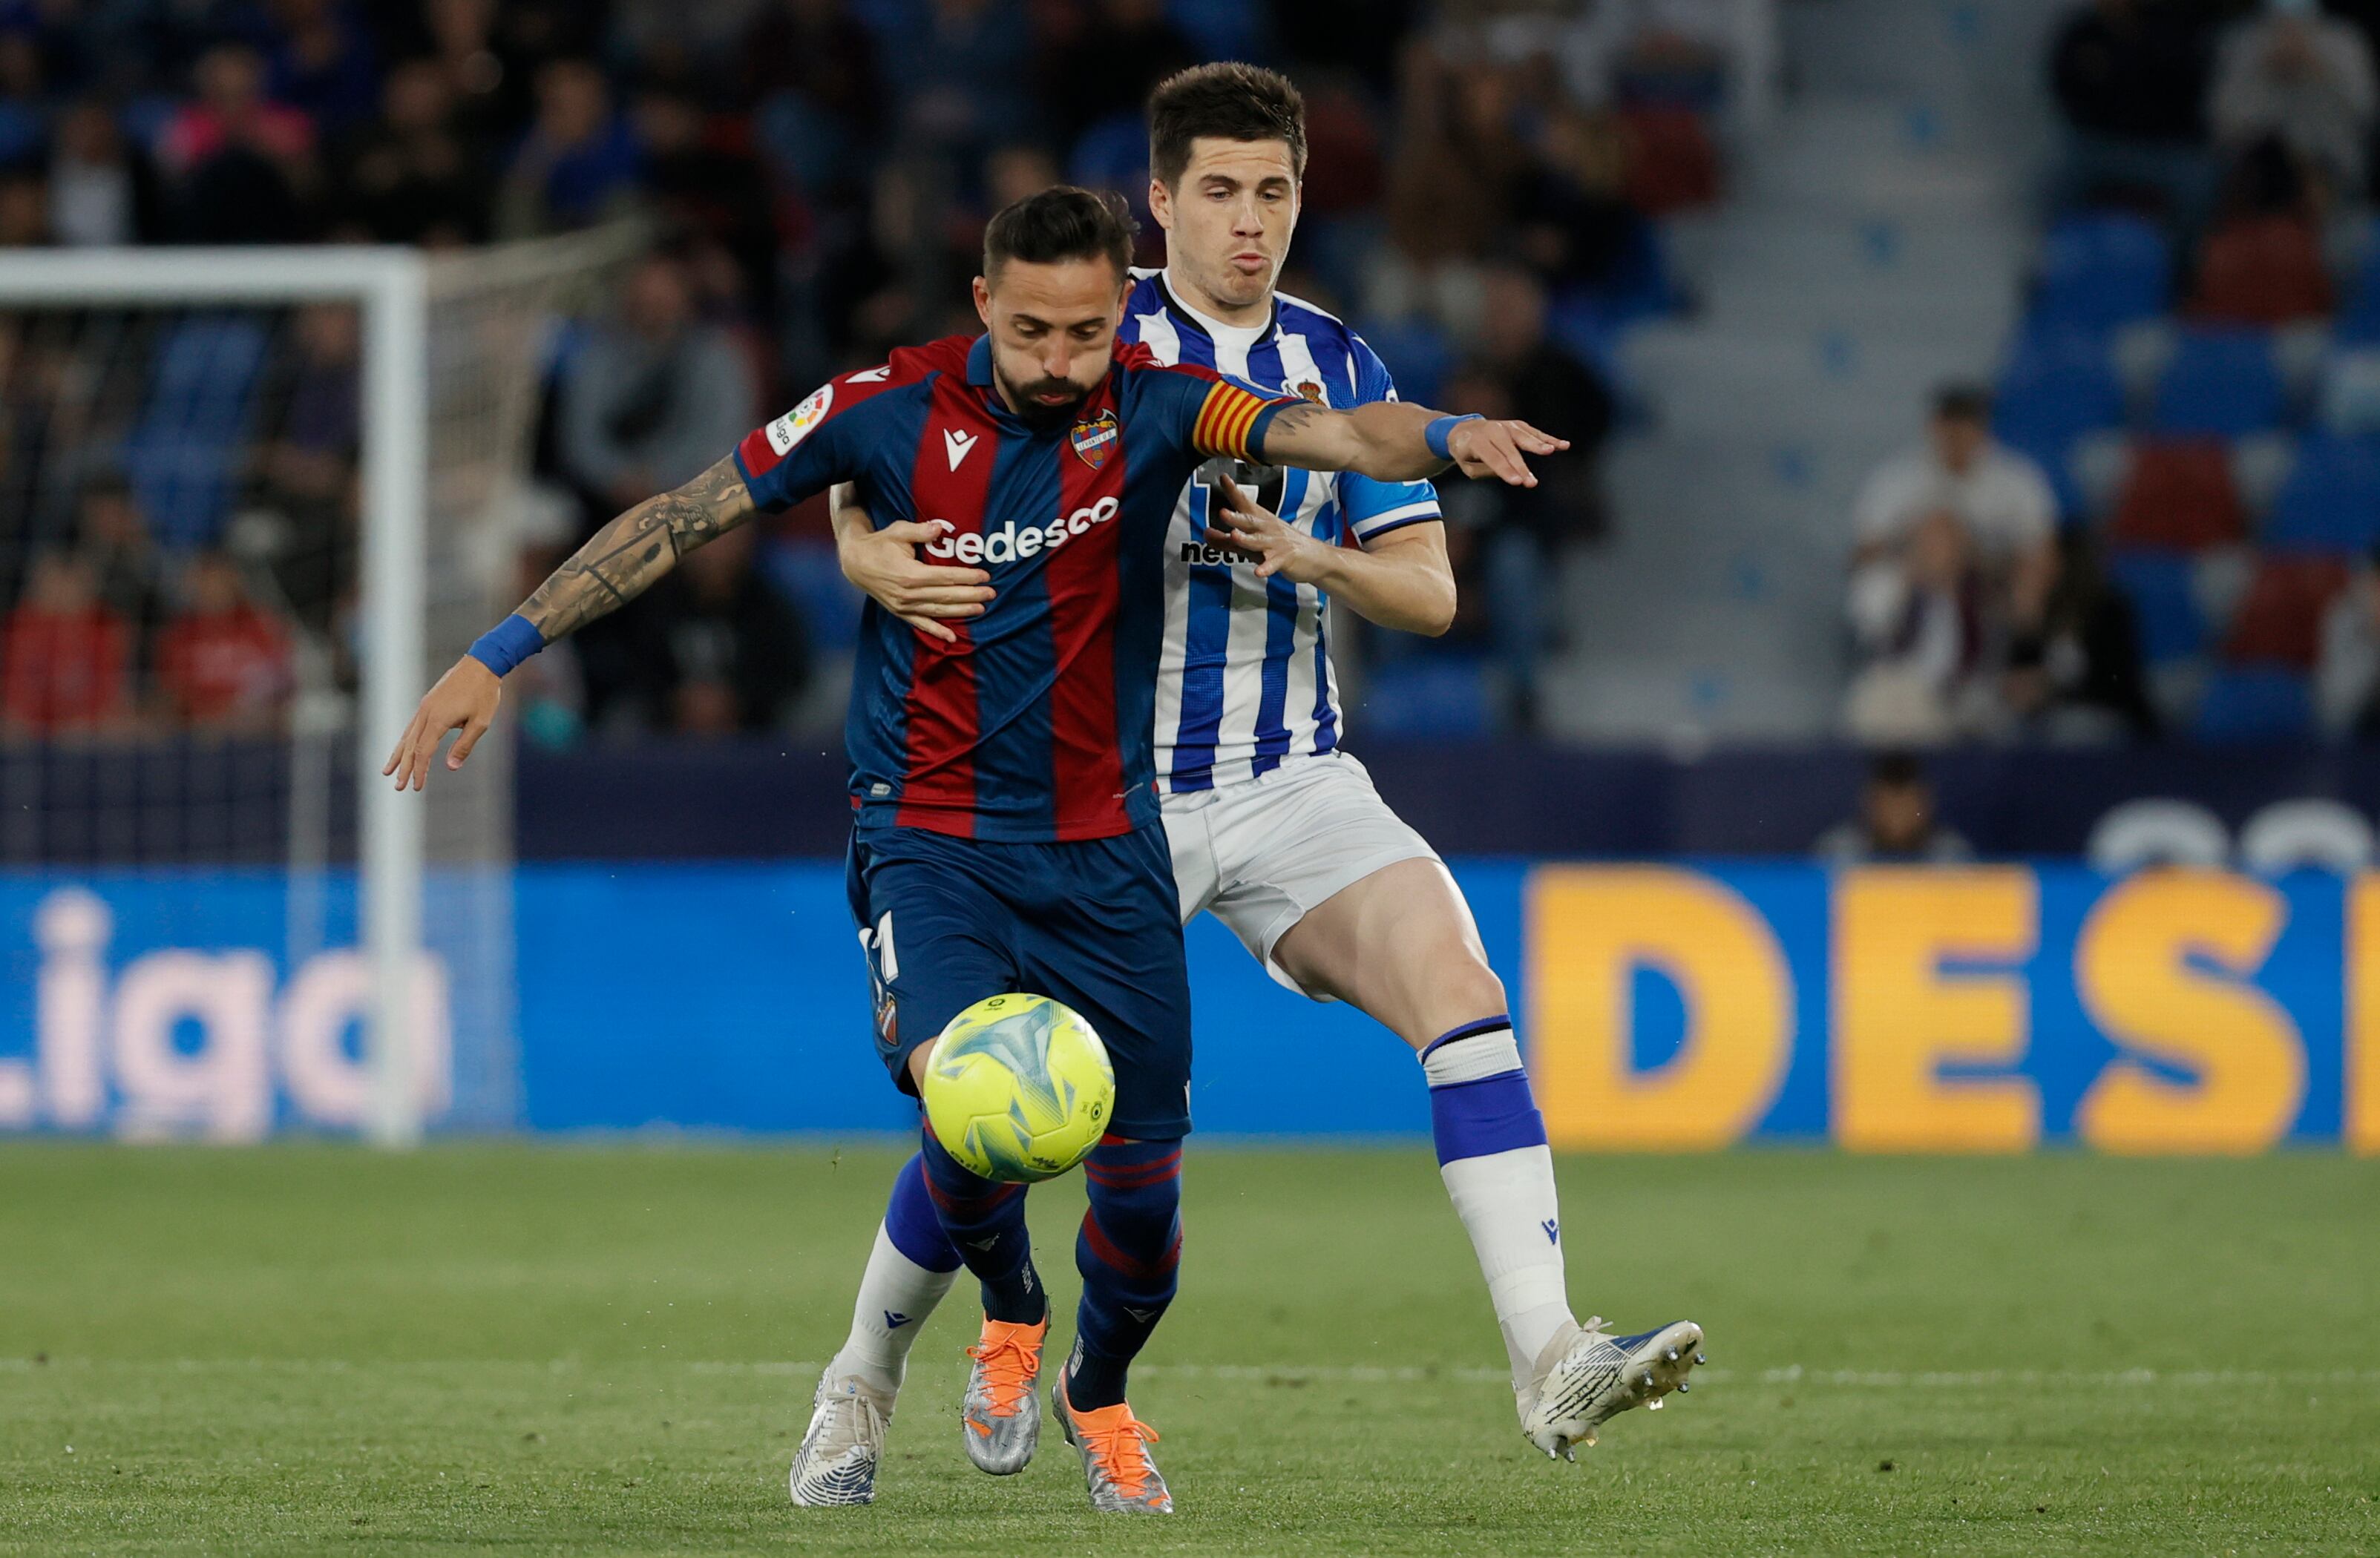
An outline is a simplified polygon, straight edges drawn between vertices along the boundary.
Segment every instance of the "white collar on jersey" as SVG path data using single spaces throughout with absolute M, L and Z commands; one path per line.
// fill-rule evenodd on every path
M 1265 323 L 1254 326 L 1235 325 L 1215 319 L 1184 300 L 1184 292 L 1169 268 L 1159 273 L 1160 284 L 1169 303 L 1195 322 L 1215 341 L 1235 346 L 1245 353 L 1270 334 L 1277 325 L 1279 314 L 1277 296 L 1272 299 L 1270 312 Z

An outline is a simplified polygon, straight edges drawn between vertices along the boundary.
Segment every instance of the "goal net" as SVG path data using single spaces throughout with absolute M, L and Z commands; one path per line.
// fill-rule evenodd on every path
M 0 929 L 14 968 L 0 1039 L 0 1129 L 253 1138 L 275 1129 L 361 1130 L 397 1145 L 430 1129 L 501 1129 L 518 1117 L 511 894 L 513 772 L 506 726 L 490 733 L 465 771 L 398 797 L 378 771 L 431 675 L 512 604 L 544 373 L 567 318 L 601 301 L 641 236 L 624 227 L 445 257 L 375 249 L 21 252 L 0 256 Z

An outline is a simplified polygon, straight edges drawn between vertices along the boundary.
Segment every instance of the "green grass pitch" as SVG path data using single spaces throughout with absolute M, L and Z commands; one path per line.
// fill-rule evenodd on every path
M 2380 1164 L 2303 1154 L 2245 1162 L 1865 1160 L 1809 1152 L 1561 1163 L 1572 1294 L 1628 1328 L 1688 1316 L 1707 1326 L 1712 1367 L 1661 1413 L 1627 1413 L 1575 1467 L 1545 1463 L 1518 1438 L 1486 1297 L 1426 1151 L 1253 1152 L 1193 1143 L 1183 1294 L 1134 1383 L 1182 1512 L 1172 1520 L 1095 1520 L 1055 1432 L 1026 1475 L 994 1481 L 965 1466 L 953 1414 L 974 1313 L 963 1287 L 922 1338 L 873 1508 L 795 1511 L 783 1485 L 818 1367 L 839 1337 L 896 1154 L 888 1149 L 449 1146 L 398 1159 L 326 1146 L 226 1152 L 26 1144 L 0 1148 L 0 1553 L 1034 1553 L 1079 1549 L 1178 1553 L 2261 1553 L 2380 1552 Z M 1077 1180 L 1035 1192 L 1041 1261 L 1070 1320 Z

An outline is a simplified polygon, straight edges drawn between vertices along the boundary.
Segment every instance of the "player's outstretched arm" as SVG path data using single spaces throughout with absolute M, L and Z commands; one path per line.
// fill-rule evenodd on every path
M 1284 406 L 1272 416 L 1263 431 L 1257 456 L 1268 463 L 1319 470 L 1351 470 L 1384 481 L 1412 481 L 1429 478 L 1451 464 L 1472 478 L 1493 478 L 1524 488 L 1537 485 L 1524 456 L 1556 453 L 1570 444 L 1521 421 L 1453 417 L 1402 402 L 1378 401 L 1341 411 L 1309 404 Z
M 632 599 L 671 571 L 679 557 L 749 520 L 757 509 L 732 454 L 681 488 L 647 500 L 611 521 L 561 565 L 490 638 L 518 637 L 535 641 L 515 650 L 512 660 L 579 628 Z M 400 789 L 423 787 L 437 747 L 449 731 L 462 731 L 445 760 L 449 769 L 459 768 L 494 719 L 501 697 L 501 677 L 474 646 L 426 694 L 383 768 Z
M 1436 521 L 1402 526 L 1361 548 L 1336 545 L 1288 525 L 1226 476 L 1216 482 L 1223 504 L 1212 510 L 1206 538 L 1210 544 L 1238 549 L 1257 556 L 1258 577 L 1281 576 L 1316 586 L 1367 621 L 1395 630 L 1439 637 L 1452 625 L 1457 601 L 1456 586 L 1446 547 L 1444 525 Z

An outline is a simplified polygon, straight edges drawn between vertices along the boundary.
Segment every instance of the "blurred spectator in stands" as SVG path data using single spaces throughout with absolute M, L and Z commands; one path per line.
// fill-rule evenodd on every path
M 193 556 L 183 577 L 183 605 L 160 634 L 155 656 L 159 694 L 173 720 L 193 731 L 222 734 L 262 734 L 275 728 L 292 684 L 292 647 L 285 624 L 255 604 L 237 565 L 225 553 L 210 550 Z
M 1309 70 L 1325 69 L 1354 71 L 1368 93 L 1386 100 L 1395 89 L 1401 51 L 1423 11 L 1422 0 L 1269 0 L 1269 32 L 1288 57 L 1290 74 L 1304 87 Z
M 401 62 L 386 76 L 378 118 L 347 137 L 339 151 L 346 223 L 370 241 L 451 248 L 484 242 L 489 233 L 492 194 L 483 149 L 458 132 L 450 78 L 435 61 L 424 58 Z
M 44 247 L 54 241 L 50 223 L 50 201 L 47 185 L 38 168 L 21 167 L 0 169 L 0 249 Z
M 2324 728 L 2333 735 L 2368 740 L 2380 735 L 2380 550 L 2375 550 L 2357 570 L 2348 588 L 2339 594 L 2325 613 L 2315 683 L 2316 709 Z
M 2202 224 L 2211 197 L 2216 166 L 2203 146 L 2209 61 L 2206 20 L 2188 0 L 2096 0 L 2070 18 L 2054 40 L 2050 64 L 2051 83 L 2070 136 L 2054 198 L 2058 206 L 2070 206 L 2148 193 L 2188 227 Z
M 379 71 L 368 30 L 341 0 L 270 0 L 270 13 L 279 41 L 270 61 L 272 96 L 310 115 L 320 133 L 333 136 L 371 116 L 379 99 Z
M 1898 533 L 1891 554 L 1863 564 L 1852 576 L 1849 603 L 1851 628 L 1865 664 L 1851 686 L 1844 718 L 1852 738 L 1872 744 L 1937 745 L 1994 728 L 1998 712 L 1987 662 L 1994 643 L 1984 580 L 1964 523 L 1949 509 L 1935 509 Z
M 710 736 L 776 730 L 788 718 L 809 676 L 806 634 L 793 609 L 753 565 L 760 529 L 745 525 L 688 554 L 657 589 L 650 635 L 660 682 L 660 722 L 680 733 Z
M 254 49 L 229 42 L 211 49 L 200 57 L 194 72 L 199 96 L 177 112 L 161 138 L 161 160 L 172 182 L 179 232 L 190 242 L 204 244 L 285 243 L 304 236 L 303 199 L 313 190 L 314 125 L 303 112 L 266 97 L 266 65 Z
M 1543 287 L 1529 272 L 1509 265 L 1483 272 L 1484 311 L 1479 348 L 1465 370 L 1449 380 L 1446 394 L 1450 411 L 1519 418 L 1572 441 L 1562 459 L 1544 463 L 1534 489 L 1464 483 L 1441 494 L 1449 513 L 1451 545 L 1460 555 L 1459 574 L 1475 587 L 1457 592 L 1475 604 L 1462 621 L 1465 636 L 1485 636 L 1495 646 L 1509 694 L 1511 723 L 1525 731 L 1537 723 L 1537 669 L 1552 644 L 1558 615 L 1552 607 L 1565 549 L 1597 537 L 1603 528 L 1599 454 L 1612 426 L 1613 401 L 1599 378 L 1546 335 L 1547 300 Z
M 2266 0 L 2263 15 L 2237 24 L 2221 41 L 2207 112 L 2219 146 L 2230 152 L 2243 150 L 2267 137 L 2277 137 L 2316 175 L 2332 197 L 2360 195 L 2365 186 L 2369 142 L 2380 100 L 2371 49 L 2355 26 L 2321 16 L 2317 0 Z
M 24 18 L 0 11 L 0 165 L 21 165 L 36 159 L 45 134 L 44 106 L 50 94 L 41 43 L 30 28 L 21 25 Z
M 629 273 L 615 316 L 593 331 L 560 370 L 561 456 L 566 474 L 589 497 L 594 524 L 698 475 L 720 458 L 755 424 L 756 395 L 748 362 L 725 332 L 697 319 L 686 267 L 671 255 L 658 254 L 644 259 Z
M 103 100 L 89 97 L 71 105 L 59 118 L 48 169 L 50 225 L 55 241 L 67 247 L 105 247 L 158 241 L 163 236 L 162 198 L 154 167 L 123 133 L 109 105 Z
M 601 222 L 632 196 L 641 156 L 630 122 L 616 111 L 610 85 L 599 66 L 585 58 L 565 58 L 545 64 L 536 77 L 537 112 L 529 131 L 511 161 L 501 193 L 498 225 L 502 236 L 523 237 L 583 227 Z
M 1120 116 L 1137 129 L 1148 95 L 1160 79 L 1199 60 L 1196 47 L 1168 18 L 1163 0 L 1059 0 L 1039 8 L 1042 30 L 1038 72 L 1040 94 L 1055 119 L 1052 128 L 1062 145 L 1073 146 L 1087 129 Z
M 671 230 L 694 236 L 732 263 L 736 274 L 726 288 L 712 286 L 706 291 L 730 291 L 736 312 L 748 308 L 765 316 L 773 314 L 778 236 L 773 219 L 773 199 L 761 164 L 740 138 L 716 130 L 698 103 L 681 90 L 654 87 L 639 94 L 636 107 L 637 127 L 645 152 L 642 184 Z
M 954 153 L 972 161 L 994 139 L 1034 126 L 1036 103 L 1028 87 L 1032 79 L 1032 37 L 1018 0 L 929 0 L 925 26 L 890 81 L 901 107 L 901 134 L 917 147 Z
M 1645 218 L 1627 200 L 1627 142 L 1618 120 L 1562 108 L 1548 117 L 1541 135 L 1539 152 L 1524 176 L 1516 195 L 1515 240 L 1520 252 L 1554 287 L 1605 285 L 1642 236 Z
M 1870 476 L 1856 502 L 1853 575 L 1876 565 L 1894 565 L 1918 528 L 1947 512 L 1965 532 L 1961 545 L 1979 568 L 1988 610 L 1996 624 L 2019 634 L 2037 632 L 2058 569 L 2056 500 L 2046 478 L 2035 462 L 1998 443 L 1990 435 L 1990 392 L 1977 386 L 1956 383 L 1936 393 L 1927 442 L 1888 460 Z
M 1813 852 L 1822 864 L 1839 866 L 1888 864 L 1956 864 L 1972 860 L 1973 851 L 1964 838 L 1938 822 L 1934 793 L 1921 759 L 1909 752 L 1886 752 L 1872 757 L 1856 816 L 1828 830 L 1816 842 Z
M 2093 743 L 2155 737 L 2159 724 L 2149 694 L 2136 613 L 2128 598 L 2106 580 L 2090 532 L 2077 529 L 2060 537 L 2061 562 L 2039 633 L 2021 636 L 2012 646 L 2004 693 L 2011 711 L 2034 737 L 2058 743 Z
M 144 649 L 164 621 L 166 580 L 164 558 L 155 543 L 132 486 L 120 477 L 110 475 L 94 479 L 82 489 L 74 546 L 78 559 L 91 570 L 95 596 L 108 612 L 131 627 Z
M 785 93 L 798 98 L 811 111 L 834 123 L 845 136 L 859 137 L 873 129 L 880 117 L 880 93 L 873 37 L 842 0 L 765 0 L 737 53 L 745 100 L 759 105 Z
M 99 597 L 97 578 L 91 563 L 60 550 L 38 554 L 30 570 L 25 594 L 0 631 L 0 719 L 11 738 L 43 737 L 66 731 L 106 731 L 126 728 L 131 717 L 130 686 L 135 654 L 132 625 L 105 606 Z
M 462 133 L 479 144 L 504 143 L 517 135 L 534 107 L 534 93 L 523 60 L 506 60 L 495 45 L 496 0 L 425 0 L 421 13 L 431 46 L 430 56 L 443 79 Z
M 270 429 L 258 454 L 253 500 L 258 510 L 272 516 L 271 544 L 260 548 L 269 556 L 275 582 L 290 610 L 317 632 L 326 631 L 341 582 L 352 575 L 355 563 L 355 487 L 360 446 L 360 320 L 355 308 L 341 304 L 311 304 L 295 312 L 287 347 L 271 366 L 263 396 L 263 427 Z
M 1390 161 L 1387 209 L 1389 244 L 1375 251 L 1365 282 L 1366 316 L 1392 321 L 1421 315 L 1462 341 L 1475 337 L 1485 310 L 1479 265 L 1494 249 L 1512 210 L 1515 185 L 1530 167 L 1529 151 L 1513 132 L 1513 83 L 1508 72 L 1488 63 L 1451 65 L 1426 44 L 1409 48 L 1402 71 L 1400 139 Z

